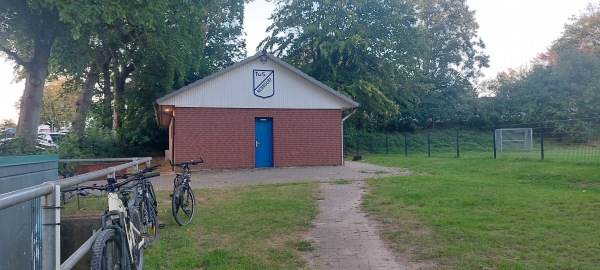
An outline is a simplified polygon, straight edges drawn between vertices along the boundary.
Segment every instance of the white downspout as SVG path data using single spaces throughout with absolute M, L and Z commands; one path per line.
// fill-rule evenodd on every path
M 342 129 L 341 133 L 342 145 L 341 149 L 342 149 L 341 157 L 342 159 L 342 166 L 345 166 L 344 155 L 344 122 L 354 114 L 356 113 L 356 109 L 352 109 L 354 110 L 348 115 L 342 119 L 342 123 L 341 127 Z

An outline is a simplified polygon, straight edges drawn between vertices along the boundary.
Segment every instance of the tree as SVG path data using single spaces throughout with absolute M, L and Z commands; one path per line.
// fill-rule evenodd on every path
M 498 119 L 503 123 L 518 122 L 534 123 L 544 121 L 595 118 L 600 117 L 600 80 L 596 74 L 600 74 L 600 47 L 595 41 L 600 32 L 596 27 L 600 21 L 600 9 L 591 4 L 580 16 L 572 19 L 573 23 L 565 26 L 564 34 L 552 44 L 551 48 L 533 59 L 531 68 L 499 74 L 492 86 L 496 95 L 497 103 L 496 111 L 503 116 Z M 559 122 L 555 127 L 559 130 L 564 129 Z
M 0 121 L 0 126 L 4 128 L 12 128 L 16 127 L 16 123 L 11 119 L 4 119 Z
M 423 122 L 430 118 L 440 122 L 463 121 L 469 110 L 466 106 L 477 96 L 474 85 L 477 79 L 482 76 L 481 69 L 488 66 L 489 57 L 483 53 L 485 45 L 477 33 L 479 27 L 474 16 L 474 11 L 469 10 L 465 0 L 420 0 L 417 7 L 420 25 L 424 30 L 429 47 L 423 59 L 423 87 L 419 94 L 419 102 L 416 109 L 406 113 Z
M 58 8 L 43 1 L 10 0 L 0 2 L 0 50 L 10 59 L 20 66 L 25 74 L 25 88 L 20 104 L 20 110 L 17 128 L 17 136 L 26 136 L 32 144 L 37 134 L 37 128 L 39 123 L 42 106 L 43 89 L 48 73 L 48 64 L 52 47 L 57 36 L 65 30 L 65 25 L 60 21 Z
M 242 37 L 243 33 L 243 23 L 244 7 L 245 1 L 241 0 L 222 0 L 218 1 L 214 1 L 205 7 L 207 11 L 205 16 L 206 32 L 206 41 L 204 59 L 201 69 L 203 73 L 200 77 L 209 75 L 233 64 L 238 60 L 243 59 L 246 54 L 246 45 L 245 41 Z
M 159 19 L 155 14 L 160 14 L 164 11 L 163 6 L 166 1 L 89 2 L 85 1 L 16 0 L 0 2 L 0 50 L 24 69 L 26 82 L 23 96 L 21 100 L 21 107 L 17 134 L 27 134 L 31 141 L 36 137 L 40 116 L 44 84 L 49 72 L 48 68 L 53 47 L 58 37 L 77 40 L 83 37 L 83 41 L 92 47 L 105 40 L 99 40 L 97 33 L 106 29 L 101 27 L 108 25 L 114 26 L 107 31 L 115 30 L 114 40 L 131 38 L 138 26 L 144 26 L 149 30 Z M 72 48 L 62 47 L 58 49 L 67 50 L 61 55 L 66 55 Z
M 77 98 L 77 89 L 73 89 L 73 85 L 69 84 L 66 78 L 62 77 L 57 80 L 50 82 L 45 86 L 43 98 L 43 102 L 41 114 L 41 122 L 48 124 L 54 129 L 58 129 L 61 127 L 69 127 L 75 108 L 74 108 Z
M 600 40 L 600 28 L 597 26 L 600 25 L 600 4 L 592 4 L 590 3 L 582 13 L 578 17 L 574 15 L 571 19 L 572 24 L 566 24 L 565 29 L 562 35 L 553 45 L 553 50 L 558 52 L 565 49 L 568 50 L 575 49 L 600 59 L 600 43 L 597 42 Z
M 271 36 L 261 42 L 259 46 L 262 50 L 269 50 L 314 78 L 345 94 L 360 103 L 359 113 L 353 119 L 355 125 L 367 128 L 382 128 L 388 119 L 396 118 L 399 110 L 398 104 L 411 103 L 420 60 L 425 47 L 422 33 L 416 28 L 417 18 L 411 3 L 402 1 L 366 1 L 362 0 L 340 1 L 278 0 L 276 12 L 271 16 L 273 23 L 267 30 L 272 32 Z
M 244 42 L 242 38 L 243 1 L 219 0 L 200 4 L 196 2 L 169 2 L 162 14 L 164 24 L 156 24 L 153 29 L 139 33 L 133 43 L 138 50 L 129 52 L 129 56 L 134 60 L 134 68 L 122 85 L 120 113 L 120 125 L 117 131 L 118 139 L 132 149 L 143 150 L 165 144 L 167 133 L 158 128 L 155 119 L 153 103 L 157 98 L 234 63 L 245 53 Z M 96 117 L 104 118 L 108 108 L 114 111 L 114 97 L 117 88 L 105 82 L 116 80 L 115 62 L 111 62 L 101 78 L 102 92 L 98 95 L 103 102 L 94 107 Z M 107 123 L 105 118 L 101 123 Z

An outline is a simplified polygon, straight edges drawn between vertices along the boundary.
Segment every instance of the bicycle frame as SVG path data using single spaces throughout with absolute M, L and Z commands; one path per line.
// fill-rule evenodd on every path
M 127 247 L 129 259 L 133 263 L 134 257 L 133 250 L 142 248 L 146 240 L 145 238 L 142 238 L 140 242 L 136 245 L 136 234 L 140 235 L 140 231 L 134 225 L 128 213 L 128 211 L 124 204 L 123 199 L 119 198 L 118 192 L 114 191 L 107 192 L 108 202 L 108 212 L 103 217 L 103 229 L 107 229 L 111 228 L 116 230 L 122 237 L 124 233 L 127 240 L 128 249 Z M 115 225 L 107 225 L 106 218 L 110 218 L 112 221 L 117 220 L 123 226 Z M 128 195 L 125 195 L 125 201 L 129 200 Z
M 176 166 L 182 168 L 182 172 L 180 173 L 176 173 L 176 176 L 174 180 L 173 179 L 174 185 L 174 189 L 178 186 L 182 184 L 187 184 L 188 186 L 191 181 L 191 170 L 189 166 L 190 164 L 195 165 L 202 163 L 204 163 L 204 162 L 201 157 L 199 161 L 197 161 L 193 160 L 189 162 L 187 162 L 175 164 L 171 162 L 170 160 L 172 168 Z

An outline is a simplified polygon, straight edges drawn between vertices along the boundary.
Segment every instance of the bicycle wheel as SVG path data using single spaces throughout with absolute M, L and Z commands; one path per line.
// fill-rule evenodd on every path
M 131 269 L 143 270 L 143 263 L 144 259 L 143 257 L 144 253 L 144 249 L 147 245 L 146 246 L 145 242 L 143 246 L 138 245 L 144 238 L 140 235 L 143 231 L 142 221 L 142 217 L 138 207 L 129 207 L 129 212 L 131 216 L 131 223 L 135 228 L 130 228 L 134 233 L 135 241 L 132 252 L 133 256 L 133 261 L 131 262 L 132 266 Z
M 127 252 L 123 247 L 123 240 L 114 229 L 108 229 L 101 232 L 95 241 L 92 248 L 92 256 L 90 270 L 129 269 Z
M 176 221 L 179 225 L 184 226 L 190 223 L 194 215 L 195 201 L 194 195 L 191 188 L 187 185 L 180 185 L 175 188 L 172 198 L 172 212 L 174 217 Z
M 141 198 L 139 202 L 138 208 L 141 214 L 141 232 L 147 236 L 145 246 L 148 246 L 153 243 L 157 240 L 159 228 L 158 227 L 158 223 L 157 212 L 150 198 L 146 197 L 147 198 Z

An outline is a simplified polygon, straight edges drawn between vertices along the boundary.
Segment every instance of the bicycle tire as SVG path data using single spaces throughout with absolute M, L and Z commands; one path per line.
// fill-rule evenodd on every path
M 156 197 L 154 189 L 152 183 L 148 182 L 147 184 L 148 186 L 147 190 L 149 193 L 148 199 L 149 198 L 154 211 L 155 211 L 156 215 L 158 215 L 158 206 Z M 155 223 L 158 223 L 158 220 L 156 219 L 157 222 Z
M 147 245 L 144 243 L 143 247 L 138 248 L 138 245 L 143 239 L 139 234 L 135 235 L 135 244 L 132 251 L 134 261 L 131 262 L 132 266 L 132 269 L 143 270 L 144 254 L 144 249 Z M 134 206 L 135 207 L 131 207 L 129 212 L 131 216 L 131 223 L 135 228 L 134 232 L 137 230 L 138 233 L 142 233 L 143 230 L 141 213 L 138 208 Z
M 95 270 L 122 269 L 129 269 L 128 253 L 123 249 L 123 240 L 114 229 L 108 229 L 102 231 L 98 236 L 92 247 L 92 253 L 90 269 Z
M 173 193 L 172 198 L 172 213 L 176 221 L 179 225 L 184 226 L 190 223 L 194 215 L 195 207 L 195 198 L 192 190 L 190 186 L 184 184 L 176 187 Z
M 152 244 L 157 241 L 159 229 L 158 224 L 157 212 L 154 207 L 151 199 L 147 197 L 148 198 L 142 198 L 139 202 L 138 208 L 141 214 L 142 220 L 141 232 L 147 234 L 147 240 L 145 243 L 146 247 Z
M 151 235 L 152 243 L 156 242 L 158 238 L 159 231 L 158 212 L 158 205 L 154 189 L 152 183 L 148 182 L 147 183 L 147 188 L 148 194 L 147 199 L 148 197 L 148 202 L 147 204 L 151 219 L 151 225 L 152 223 L 151 230 L 152 234 Z

